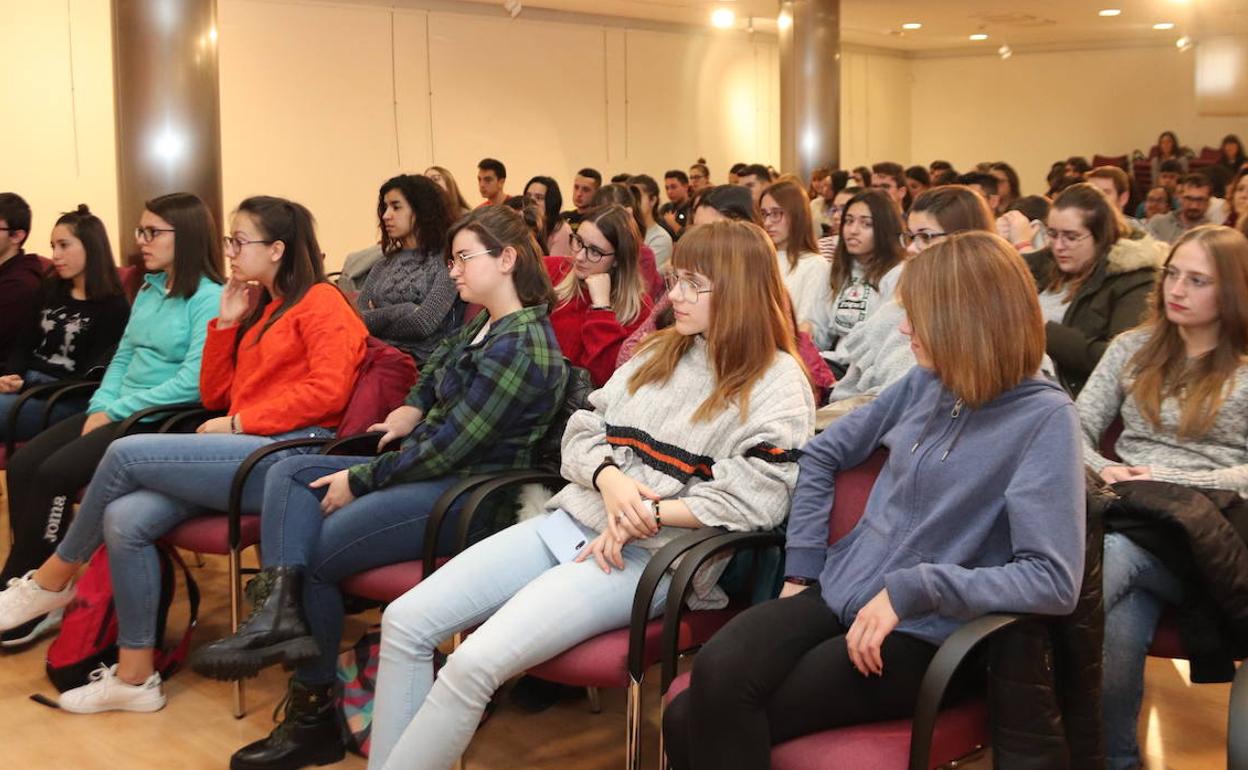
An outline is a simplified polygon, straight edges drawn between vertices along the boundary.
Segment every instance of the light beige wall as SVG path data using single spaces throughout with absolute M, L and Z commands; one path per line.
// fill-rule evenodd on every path
M 28 249 L 47 255 L 52 224 L 59 214 L 86 202 L 107 226 L 115 251 L 118 246 L 116 189 L 109 3 L 92 0 L 72 0 L 68 3 L 37 0 L 0 0 L 0 22 L 4 29 L 4 107 L 0 123 L 0 190 L 19 192 L 34 211 Z
M 1124 154 L 1138 148 L 1146 153 L 1162 130 L 1174 130 L 1183 143 L 1197 149 L 1206 144 L 1216 144 L 1226 132 L 1248 135 L 1248 119 L 1196 115 L 1193 55 L 1170 46 L 1159 47 L 1028 54 L 1018 53 L 1008 60 L 987 56 L 911 60 L 914 87 L 911 92 L 912 156 L 919 164 L 943 157 L 961 170 L 983 160 L 1009 160 L 1021 174 L 1024 194 L 1044 193 L 1046 172 L 1053 161 L 1077 154 Z

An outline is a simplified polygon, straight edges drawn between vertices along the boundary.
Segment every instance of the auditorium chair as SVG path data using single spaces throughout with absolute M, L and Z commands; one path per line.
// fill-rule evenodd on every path
M 1128 170 L 1128 155 L 1115 155 L 1113 156 L 1097 154 L 1093 156 L 1092 163 L 1093 168 L 1104 166 L 1110 166 L 1117 167 L 1125 171 Z
M 843 727 L 804 736 L 773 747 L 770 766 L 775 770 L 894 770 L 907 766 L 911 770 L 928 770 L 964 757 L 988 744 L 990 732 L 987 704 L 983 698 L 972 698 L 941 710 L 941 700 L 960 665 L 977 646 L 994 634 L 1022 620 L 1024 616 L 994 612 L 963 625 L 942 644 L 931 663 L 922 682 L 913 719 L 900 719 Z M 664 705 L 689 686 L 689 674 L 676 675 L 680 646 L 677 642 L 683 614 L 682 600 L 691 591 L 693 574 L 707 560 L 743 547 L 783 546 L 783 535 L 775 532 L 722 534 L 699 544 L 685 556 L 671 581 L 664 616 L 660 686 Z M 861 516 L 873 485 L 886 460 L 886 451 L 878 450 L 860 466 L 838 473 L 829 523 L 829 545 L 849 533 Z M 666 755 L 661 753 L 662 767 L 667 767 Z

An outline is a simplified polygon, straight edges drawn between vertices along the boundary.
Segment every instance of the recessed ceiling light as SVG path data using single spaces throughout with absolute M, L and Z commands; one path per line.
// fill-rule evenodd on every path
M 736 19 L 734 11 L 728 8 L 719 8 L 714 11 L 711 16 L 711 21 L 712 25 L 718 28 L 727 28 L 732 27 L 735 23 Z
M 970 34 L 968 39 L 972 41 L 982 41 L 987 40 L 989 36 L 983 33 Z
M 903 29 L 908 30 L 916 30 L 921 29 L 923 25 L 917 22 L 910 22 L 908 23 L 904 23 L 901 25 Z
M 1160 22 L 1162 23 L 1157 23 L 1152 26 L 1153 29 L 1162 31 L 1166 30 L 1170 30 L 1175 27 L 1175 23 L 1169 22 Z
M 1103 9 L 1098 11 L 1098 15 L 1102 17 L 1115 17 L 1121 15 L 1121 9 L 1114 9 Z

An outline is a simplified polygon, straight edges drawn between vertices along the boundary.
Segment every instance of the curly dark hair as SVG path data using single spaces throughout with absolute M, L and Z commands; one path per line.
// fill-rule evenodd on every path
M 389 238 L 386 234 L 382 217 L 385 211 L 384 197 L 390 190 L 398 190 L 412 209 L 414 220 L 414 233 L 420 248 L 428 253 L 441 254 L 446 250 L 448 231 L 453 221 L 448 210 L 446 194 L 440 186 L 424 176 L 404 174 L 390 178 L 379 188 L 377 210 L 383 253 L 389 255 L 403 249 L 402 240 Z

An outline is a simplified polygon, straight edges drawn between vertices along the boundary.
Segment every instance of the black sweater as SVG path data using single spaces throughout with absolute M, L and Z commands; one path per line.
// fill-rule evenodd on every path
M 39 311 L 23 331 L 4 366 L 4 373 L 24 375 L 28 370 L 35 370 L 59 379 L 80 377 L 92 369 L 107 365 L 123 333 L 129 317 L 130 307 L 123 294 L 91 300 L 74 299 L 66 286 L 48 288 Z

